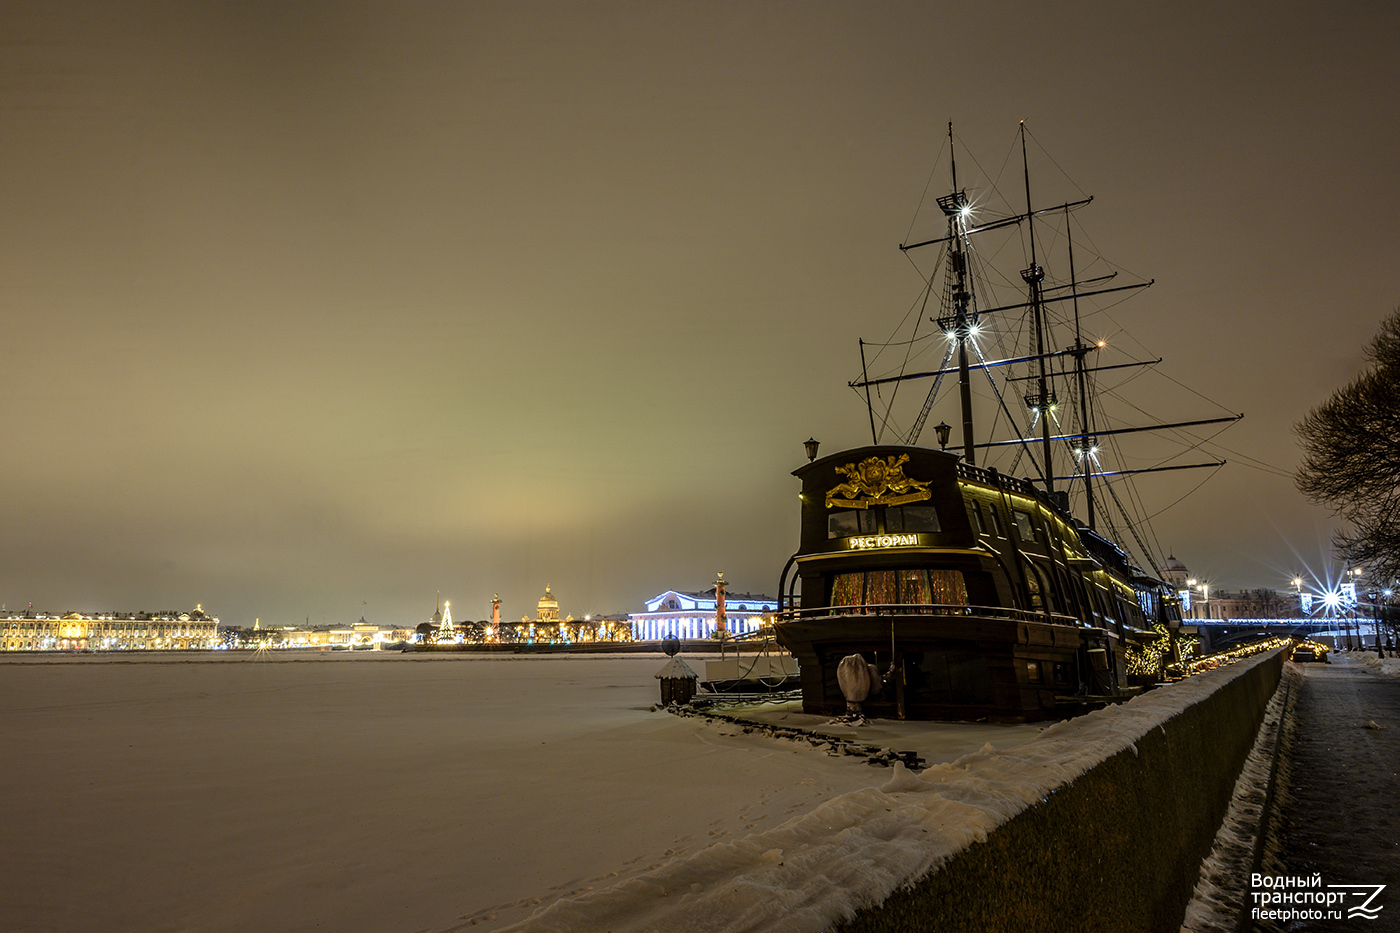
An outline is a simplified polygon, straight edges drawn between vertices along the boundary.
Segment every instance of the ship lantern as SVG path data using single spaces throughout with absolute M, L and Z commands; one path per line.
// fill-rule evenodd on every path
M 945 450 L 950 439 L 951 426 L 946 423 L 941 421 L 934 429 L 941 449 Z
M 813 461 L 817 454 L 820 442 L 810 437 L 804 444 L 805 451 L 809 461 Z

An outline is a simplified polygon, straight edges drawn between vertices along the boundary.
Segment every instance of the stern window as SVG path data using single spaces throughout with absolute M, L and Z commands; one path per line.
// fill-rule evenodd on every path
M 832 539 L 860 535 L 870 535 L 876 533 L 875 517 L 873 513 L 867 510 L 843 510 L 830 513 L 828 517 L 828 538 Z
M 887 508 L 885 516 L 886 533 L 910 533 L 923 532 L 936 533 L 941 531 L 941 527 L 936 509 L 932 506 L 903 506 Z

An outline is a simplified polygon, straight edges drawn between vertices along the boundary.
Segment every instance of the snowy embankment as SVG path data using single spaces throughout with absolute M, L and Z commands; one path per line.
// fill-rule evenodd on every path
M 1400 677 L 1400 658 L 1392 656 L 1381 659 L 1375 652 L 1354 652 L 1349 655 L 1353 660 L 1357 660 L 1364 664 L 1369 672 L 1375 673 L 1387 676 L 1395 676 Z
M 710 847 L 603 890 L 556 902 L 510 930 L 702 933 L 706 931 L 824 931 L 844 922 L 853 930 L 975 929 L 1062 930 L 1069 910 L 1080 930 L 1165 929 L 1177 924 L 1277 679 L 1282 657 L 1276 653 L 1223 668 L 1078 719 L 1060 723 L 1011 751 L 984 749 L 914 775 L 899 765 L 885 783 L 832 798 L 777 827 Z
M 1285 668 L 1281 685 L 1270 701 L 1253 747 L 1237 780 L 1229 808 L 1215 839 L 1210 855 L 1201 866 L 1199 879 L 1181 926 L 1181 933 L 1233 933 L 1240 928 L 1250 890 L 1249 875 L 1258 869 L 1267 831 L 1265 824 L 1274 799 L 1280 758 L 1287 743 L 1284 735 L 1302 676 L 1296 664 Z

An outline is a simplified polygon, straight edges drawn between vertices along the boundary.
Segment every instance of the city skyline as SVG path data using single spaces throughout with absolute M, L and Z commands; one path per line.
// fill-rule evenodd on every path
M 1155 284 L 1114 316 L 1180 385 L 1247 417 L 1210 447 L 1228 466 L 1209 477 L 1173 475 L 1143 494 L 1159 546 L 1223 588 L 1285 587 L 1298 572 L 1326 573 L 1332 518 L 1294 490 L 1295 422 L 1361 370 L 1364 346 L 1400 299 L 1387 274 L 1400 242 L 1390 217 L 1400 186 L 1390 167 L 1400 132 L 1375 100 L 1400 74 L 1391 52 L 1400 12 L 1377 4 L 1330 10 L 1294 5 L 1263 16 L 1196 3 L 1159 10 L 1089 2 L 1076 17 L 1006 3 L 944 9 L 918 3 L 409 5 L 310 2 L 292 7 L 8 4 L 0 14 L 4 170 L 0 423 L 6 439 L 0 601 L 63 612 L 203 604 L 230 626 L 425 619 L 439 590 L 464 618 L 485 619 L 498 592 L 508 618 L 530 613 L 547 583 L 573 616 L 634 612 L 663 589 L 703 590 L 721 570 L 735 591 L 772 594 L 797 541 L 796 480 L 809 436 L 827 453 L 869 442 L 866 408 L 845 384 L 859 374 L 858 339 L 884 339 L 923 286 L 897 245 L 930 219 L 919 203 L 943 190 L 947 123 L 996 176 L 1024 118 L 1039 158 L 1095 199 L 1086 222 L 1103 254 Z

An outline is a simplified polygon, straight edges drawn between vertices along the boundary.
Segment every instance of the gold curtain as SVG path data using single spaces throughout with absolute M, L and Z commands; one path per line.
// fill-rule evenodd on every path
M 899 571 L 900 603 L 909 604 L 926 605 L 932 602 L 931 593 L 926 573 L 923 569 Z
M 932 593 L 932 602 L 941 605 L 968 606 L 968 597 L 964 578 L 962 572 L 957 570 L 928 570 Z
M 838 573 L 833 581 L 832 600 L 832 606 L 854 606 L 861 605 L 863 600 L 863 581 L 864 573 Z

